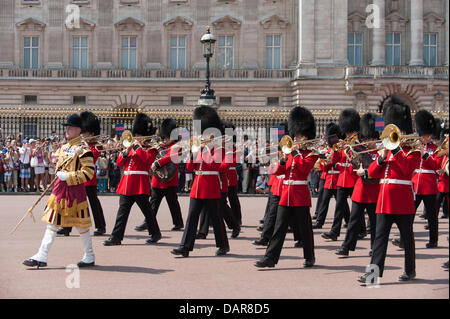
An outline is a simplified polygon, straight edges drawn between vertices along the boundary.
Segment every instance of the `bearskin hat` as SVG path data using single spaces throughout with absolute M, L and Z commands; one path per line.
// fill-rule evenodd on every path
M 169 138 L 170 139 L 172 131 L 176 129 L 178 127 L 177 122 L 173 119 L 164 119 L 160 127 L 158 136 L 162 138 L 162 139 L 167 138 Z
M 201 133 L 203 134 L 206 129 L 211 128 L 215 128 L 223 132 L 223 129 L 222 122 L 217 112 L 214 108 L 207 106 L 199 106 L 194 110 L 193 115 L 193 120 L 200 120 L 201 122 Z
M 360 128 L 359 139 L 363 140 L 364 139 L 379 139 L 379 132 L 377 132 L 375 128 L 376 116 L 374 113 L 366 113 L 361 117 L 360 124 Z
M 347 108 L 349 109 L 344 109 L 341 113 L 339 119 L 339 125 L 340 129 L 344 134 L 348 133 L 357 132 L 360 130 L 360 116 L 358 112 L 354 109 L 352 108 Z
M 304 136 L 308 139 L 314 139 L 316 135 L 316 127 L 315 120 L 312 114 L 308 109 L 301 107 L 294 107 L 291 111 L 288 118 L 288 128 L 290 136 L 295 137 L 298 133 Z
M 133 136 L 137 134 L 141 135 L 142 136 L 148 136 L 153 134 L 154 130 L 151 119 L 145 114 L 143 113 L 138 113 L 135 118 L 133 122 L 132 130 L 132 134 Z
M 382 106 L 383 110 L 384 122 L 385 126 L 390 124 L 394 124 L 403 132 L 407 134 L 413 134 L 412 121 L 410 108 L 406 102 L 397 97 L 390 97 L 384 101 Z
M 327 124 L 325 131 L 326 138 L 328 143 L 329 147 L 331 147 L 336 143 L 332 141 L 332 138 L 336 139 L 344 139 L 345 137 L 342 133 L 339 127 L 336 123 L 332 122 L 331 122 Z
M 443 131 L 443 126 L 441 119 L 437 118 L 435 118 L 435 130 L 433 134 L 433 139 L 438 140 L 440 139 L 440 135 L 442 129 Z
M 88 132 L 89 133 L 93 133 L 95 136 L 100 135 L 100 122 L 96 115 L 91 112 L 87 111 L 83 111 L 80 115 L 82 122 L 82 133 Z
M 434 134 L 436 129 L 436 124 L 434 116 L 428 111 L 426 110 L 421 110 L 417 112 L 415 116 L 415 120 L 416 130 L 419 135 L 419 136 L 428 135 Z
M 449 129 L 447 128 L 443 128 L 442 130 L 441 128 L 440 137 L 440 143 L 442 144 L 444 142 L 446 135 L 450 134 L 449 133 Z

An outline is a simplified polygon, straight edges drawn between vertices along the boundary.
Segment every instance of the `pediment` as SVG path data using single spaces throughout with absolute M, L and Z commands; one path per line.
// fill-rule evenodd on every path
M 226 16 L 219 18 L 213 21 L 212 24 L 213 25 L 215 29 L 220 30 L 225 28 L 228 26 L 232 28 L 233 29 L 238 29 L 241 27 L 242 23 L 240 20 L 229 15 L 226 15 Z
M 80 17 L 80 24 L 79 29 L 86 30 L 92 30 L 95 28 L 96 24 L 95 22 L 89 19 L 84 17 Z M 79 28 L 68 28 L 66 23 L 66 28 L 71 31 L 77 30 Z
M 169 30 L 173 30 L 178 27 L 184 30 L 191 30 L 194 24 L 191 20 L 185 17 L 181 16 L 178 16 L 167 20 L 162 24 Z
M 16 24 L 17 29 L 22 30 L 35 30 L 40 31 L 44 30 L 46 26 L 45 22 L 38 18 L 32 17 L 25 17 L 27 18 L 20 19 Z
M 260 20 L 260 24 L 262 25 L 264 29 L 269 29 L 267 28 L 275 27 L 286 28 L 289 24 L 290 23 L 286 20 L 282 18 L 277 15 L 273 15 L 271 16 Z
M 431 22 L 436 24 L 438 25 L 442 25 L 445 21 L 446 20 L 437 14 L 433 12 L 431 12 L 427 14 L 423 17 L 424 22 L 429 23 Z
M 145 22 L 135 17 L 129 17 L 121 18 L 121 19 L 114 23 L 115 27 L 119 29 L 120 30 L 131 30 L 133 29 L 138 31 L 143 29 L 145 25 Z
M 386 16 L 385 20 L 388 22 L 397 22 L 400 24 L 405 24 L 409 21 L 408 18 L 402 15 L 397 11 L 395 11 Z

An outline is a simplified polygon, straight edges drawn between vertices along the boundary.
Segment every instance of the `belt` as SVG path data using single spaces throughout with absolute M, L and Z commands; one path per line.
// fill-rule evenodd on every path
M 124 171 L 124 175 L 149 175 L 149 172 L 145 171 Z
M 345 167 L 351 167 L 349 166 L 353 164 L 348 163 L 338 163 L 335 165 L 339 165 Z
M 337 171 L 331 170 L 326 173 L 328 174 L 338 174 L 341 172 Z
M 418 174 L 422 173 L 423 174 L 436 174 L 436 172 L 432 170 L 420 169 L 416 169 L 414 172 Z
M 380 184 L 393 184 L 406 185 L 411 186 L 412 184 L 412 182 L 408 180 L 389 179 L 381 179 L 380 182 Z
M 230 167 L 229 170 L 236 170 L 236 167 Z
M 309 183 L 305 180 L 286 180 L 282 182 L 284 183 L 282 184 L 287 185 L 306 185 Z
M 285 175 L 280 175 L 278 176 L 275 177 L 280 180 L 285 178 Z
M 215 171 L 196 171 L 195 174 L 198 175 L 214 175 L 219 176 L 219 172 Z

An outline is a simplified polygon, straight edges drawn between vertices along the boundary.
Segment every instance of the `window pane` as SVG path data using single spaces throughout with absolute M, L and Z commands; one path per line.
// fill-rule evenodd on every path
M 179 49 L 178 52 L 178 68 L 181 69 L 185 69 L 185 49 Z
M 354 62 L 354 51 L 353 46 L 348 46 L 348 60 L 350 65 L 355 65 Z
M 355 36 L 356 37 L 355 40 L 355 44 L 359 44 L 362 45 L 362 34 L 360 33 L 356 33 Z
M 37 37 L 32 37 L 32 46 L 34 47 L 38 47 L 39 45 L 39 38 Z
M 424 64 L 428 66 L 430 66 L 429 55 L 429 47 L 424 47 Z
M 274 36 L 274 46 L 281 46 L 281 36 Z
M 218 68 L 220 69 L 224 68 L 225 64 L 225 54 L 224 50 L 220 50 L 219 52 L 218 59 Z
M 354 44 L 354 35 L 353 33 L 349 33 L 348 36 L 348 44 L 350 45 Z
M 219 36 L 219 38 L 218 45 L 220 46 L 224 46 L 225 44 L 225 37 L 223 36 Z
M 436 47 L 430 47 L 430 51 L 429 64 L 431 66 L 436 66 L 437 64 L 437 60 Z
M 88 40 L 87 42 L 88 38 L 86 37 L 82 37 L 81 40 L 81 46 L 84 47 L 88 47 Z
M 386 36 L 386 44 L 392 44 L 393 42 L 392 33 L 387 33 Z
M 393 63 L 392 51 L 392 46 L 387 46 L 386 49 L 386 64 L 388 65 L 392 65 Z
M 401 34 L 399 33 L 395 33 L 394 36 L 394 43 L 396 44 L 400 44 L 401 42 Z
M 88 68 L 88 50 L 86 49 L 82 49 L 81 52 L 81 68 L 86 69 Z
M 73 49 L 72 52 L 72 67 L 75 68 L 79 68 L 79 50 L 77 49 Z
M 266 36 L 266 46 L 272 46 L 273 44 L 273 40 L 272 36 Z
M 132 69 L 136 69 L 137 67 L 137 66 L 136 49 L 132 49 L 134 50 L 130 50 L 130 63 L 129 68 Z
M 177 38 L 175 37 L 171 37 L 170 40 L 170 46 L 172 47 L 176 47 L 177 45 Z
M 79 39 L 78 37 L 74 37 L 72 43 L 73 41 L 73 48 L 78 48 L 79 46 Z
M 179 39 L 179 46 L 181 47 L 185 47 L 185 37 L 181 37 L 177 38 Z
M 435 34 L 430 34 L 430 44 L 432 45 L 436 45 L 437 43 L 437 35 Z
M 24 47 L 30 47 L 30 42 L 31 44 L 30 40 L 30 37 L 24 37 Z
M 232 69 L 233 67 L 233 50 L 231 49 L 227 49 L 227 54 L 226 58 L 227 62 L 227 67 L 228 69 Z
M 362 48 L 363 47 L 359 46 L 355 48 L 355 65 L 362 65 Z
M 130 46 L 131 48 L 135 48 L 136 46 L 136 37 L 130 37 Z
M 424 34 L 424 45 L 428 45 L 429 43 L 429 34 Z
M 38 68 L 38 49 L 36 48 L 34 49 L 32 49 L 32 68 Z
M 176 69 L 177 67 L 177 50 L 172 48 L 171 50 L 170 48 L 170 68 L 172 69 Z
M 122 40 L 122 48 L 127 48 L 128 46 L 128 37 L 123 37 Z
M 227 36 L 227 45 L 229 46 L 233 46 L 234 38 L 233 36 L 229 36 L 228 38 Z
M 277 69 L 281 69 L 281 48 L 275 48 L 274 51 L 274 68 Z
M 266 48 L 266 68 L 268 69 L 272 69 L 272 49 L 270 48 Z
M 395 46 L 394 53 L 394 65 L 400 65 L 401 57 L 401 53 L 400 46 Z
M 125 68 L 124 69 L 128 68 L 128 50 L 126 49 L 122 49 L 121 52 L 121 68 Z
M 24 68 L 30 68 L 30 52 L 31 50 L 27 48 L 25 48 L 24 51 Z

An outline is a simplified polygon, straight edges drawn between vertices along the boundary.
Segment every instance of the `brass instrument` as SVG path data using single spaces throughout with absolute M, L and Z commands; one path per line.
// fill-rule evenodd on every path
M 127 148 L 131 146 L 134 141 L 136 141 L 141 144 L 143 143 L 147 145 L 149 144 L 153 146 L 154 146 L 155 143 L 159 143 L 161 141 L 160 140 L 159 136 L 155 135 L 149 136 L 132 136 L 132 135 L 131 131 L 127 130 L 126 130 L 122 133 L 120 141 L 126 149 Z M 148 143 L 146 142 L 151 141 Z
M 294 141 L 290 136 L 286 135 L 281 138 L 279 145 L 283 153 L 287 155 L 291 153 L 292 153 L 294 145 L 300 145 L 301 148 L 306 149 L 310 149 L 316 147 L 317 142 L 321 142 L 323 140 L 319 139 L 306 140 Z
M 343 149 L 345 149 L 352 145 L 357 141 L 358 137 L 358 133 L 356 133 L 354 134 L 349 136 L 342 140 L 339 140 L 339 142 L 333 145 L 332 146 L 333 151 L 338 152 L 342 150 Z
M 436 150 L 435 152 L 439 158 L 445 155 L 448 155 L 449 151 L 449 136 L 448 133 L 445 137 L 444 141 L 441 144 Z

